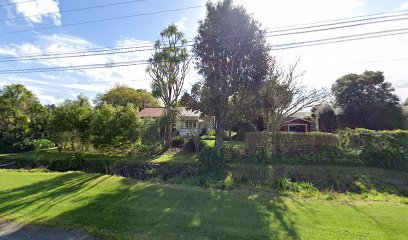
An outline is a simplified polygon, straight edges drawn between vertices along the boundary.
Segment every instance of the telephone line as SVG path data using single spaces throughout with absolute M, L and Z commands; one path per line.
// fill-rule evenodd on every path
M 71 51 L 41 54 L 23 55 L 18 58 L 27 58 L 27 60 L 35 60 L 30 58 L 39 57 L 52 56 L 63 55 L 67 54 L 68 55 L 80 54 L 80 56 L 83 56 L 82 53 L 90 54 L 92 52 L 108 52 L 105 54 L 114 54 L 108 51 L 131 49 L 129 48 L 147 48 L 155 46 L 152 44 L 147 45 L 135 44 L 136 45 L 131 45 L 120 47 L 114 47 L 96 48 L 92 49 Z M 340 26 L 327 28 L 302 31 L 285 33 L 270 35 L 271 36 L 281 36 L 299 34 L 316 32 L 323 31 L 352 27 L 363 25 L 379 23 L 392 21 L 407 20 L 408 18 L 400 18 L 398 19 L 384 19 L 379 21 L 375 21 L 364 23 L 359 23 L 357 24 Z M 303 28 L 298 28 L 286 29 L 274 31 L 267 31 L 266 34 L 270 33 L 288 31 L 303 29 L 315 28 L 325 26 L 330 26 L 334 24 L 325 25 L 321 25 L 311 26 Z M 235 36 L 229 36 L 207 39 L 206 40 L 218 39 L 236 37 L 243 36 L 244 37 L 249 35 L 237 35 Z M 0 60 L 8 60 L 15 59 L 15 57 L 0 57 Z M 403 15 L 385 16 L 381 16 L 384 17 L 408 16 L 408 14 L 401 14 Z M 338 22 L 334 25 L 339 25 L 347 23 L 352 23 L 349 21 L 347 22 Z M 374 20 L 374 18 L 367 19 L 361 19 L 357 21 L 361 21 Z M 193 42 L 194 39 L 190 38 L 189 42 Z M 103 54 L 94 54 L 97 55 L 105 55 Z M 71 57 L 76 57 L 74 56 L 68 56 Z
M 52 15 L 56 14 L 73 12 L 82 11 L 93 9 L 95 9 L 107 7 L 121 5 L 139 2 L 143 2 L 148 0 L 133 0 L 131 1 L 119 2 L 106 4 L 100 5 L 91 6 L 80 8 L 63 10 L 56 12 L 47 13 L 47 15 Z M 23 16 L 8 18 L 0 19 L 0 21 L 8 21 L 12 20 L 29 18 L 31 17 L 44 16 L 44 14 L 34 14 L 36 15 Z

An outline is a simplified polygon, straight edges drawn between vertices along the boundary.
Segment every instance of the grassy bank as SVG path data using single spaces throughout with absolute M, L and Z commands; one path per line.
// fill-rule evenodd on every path
M 71 229 L 83 229 L 89 233 L 108 239 L 319 239 L 407 239 L 408 206 L 403 204 L 367 201 L 344 204 L 336 201 L 306 200 L 296 197 L 285 197 L 278 195 L 258 192 L 238 191 L 219 191 L 190 187 L 147 183 L 111 176 L 72 172 L 68 173 L 50 173 L 35 171 L 0 170 L 0 217 L 9 219 L 55 226 L 60 226 Z

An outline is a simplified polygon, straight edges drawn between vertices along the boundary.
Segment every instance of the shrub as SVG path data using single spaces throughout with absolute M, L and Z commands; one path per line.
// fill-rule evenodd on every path
M 284 153 L 292 153 L 297 152 L 301 153 L 308 152 L 317 152 L 324 151 L 338 144 L 338 137 L 336 134 L 315 132 L 311 133 L 278 133 L 279 141 L 274 141 L 272 133 L 266 132 L 251 132 L 246 134 L 245 139 L 245 144 L 247 151 L 251 152 L 261 148 L 277 149 Z
M 10 145 L 4 152 L 25 152 L 30 151 L 50 148 L 55 147 L 54 143 L 47 139 L 35 139 L 31 140 L 27 138 L 26 139 L 20 142 L 15 143 L 11 144 L 10 142 L 11 147 Z
M 184 148 L 184 147 L 189 140 L 188 138 L 181 136 L 176 136 L 175 138 L 174 136 L 172 143 L 172 147 L 179 148 Z
M 221 150 L 214 148 L 204 148 L 201 152 L 199 156 L 199 162 L 202 167 L 207 168 L 213 169 L 220 168 L 224 167 L 226 163 L 225 160 L 223 152 Z
M 344 130 L 339 132 L 340 140 L 340 147 L 347 152 L 355 152 L 358 157 L 363 161 L 366 166 L 382 167 L 383 168 L 399 170 L 404 169 L 408 169 L 408 131 L 397 130 L 391 131 L 375 131 L 364 129 L 357 129 L 353 130 L 349 129 Z

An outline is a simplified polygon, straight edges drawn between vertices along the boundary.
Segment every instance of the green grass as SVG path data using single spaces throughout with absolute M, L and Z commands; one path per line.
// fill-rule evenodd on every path
M 325 239 L 408 239 L 408 206 L 403 204 L 380 202 L 354 202 L 345 204 L 337 201 L 305 200 L 295 197 L 284 197 L 279 195 L 248 191 L 219 191 L 188 187 L 140 182 L 119 177 L 74 172 L 62 173 L 50 173 L 35 171 L 0 170 L 0 218 L 74 229 L 82 229 L 91 234 L 107 239 Z
M 245 142 L 241 141 L 237 141 L 234 140 L 230 141 L 224 141 L 224 144 L 228 146 L 239 147 L 244 148 L 245 144 Z M 203 140 L 205 146 L 210 147 L 214 147 L 215 145 L 215 140 Z
M 134 161 L 138 162 L 145 163 L 150 161 L 156 163 L 193 163 L 197 161 L 198 155 L 197 153 L 189 152 L 182 152 L 176 151 L 172 152 L 168 152 L 161 155 L 150 157 L 143 157 L 135 155 L 123 155 L 117 154 L 115 155 L 98 153 L 86 152 L 59 152 L 55 149 L 49 149 L 45 150 L 40 150 L 29 152 L 18 153 L 4 154 L 0 154 L 0 164 L 2 163 L 19 162 L 23 161 L 36 162 L 47 159 L 51 159 L 55 161 L 62 161 L 76 157 L 81 156 L 81 157 L 90 161 Z
M 199 154 L 194 152 L 175 151 L 171 152 L 171 151 L 164 154 L 154 157 L 150 160 L 153 163 L 197 163 Z

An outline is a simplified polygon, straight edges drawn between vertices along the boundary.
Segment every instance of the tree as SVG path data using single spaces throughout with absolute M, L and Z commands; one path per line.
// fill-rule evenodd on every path
M 332 87 L 332 92 L 335 98 L 335 105 L 341 108 L 341 124 L 343 127 L 358 128 L 365 128 L 374 130 L 391 129 L 400 128 L 402 123 L 402 117 L 399 99 L 395 94 L 391 84 L 385 81 L 383 73 L 381 72 L 366 71 L 362 74 L 348 74 L 338 79 Z
M 299 61 L 292 65 L 291 65 L 286 69 L 273 60 L 272 60 L 267 77 L 263 84 L 260 94 L 261 104 L 260 102 L 260 107 L 266 131 L 273 133 L 273 140 L 274 150 L 276 154 L 280 154 L 280 130 L 281 130 L 284 118 L 292 115 L 306 108 L 312 107 L 325 99 L 329 95 L 325 89 L 315 90 L 317 89 L 308 90 L 306 86 L 301 85 L 299 80 L 305 72 L 297 70 Z
M 39 102 L 33 93 L 20 84 L 12 84 L 4 87 L 0 92 L 0 125 L 1 137 L 3 140 L 7 138 L 10 144 L 20 141 L 26 138 L 44 137 L 45 133 L 45 126 L 47 125 L 48 115 L 46 110 Z
M 166 119 L 165 127 L 164 148 L 166 149 L 171 148 L 171 146 L 173 135 L 173 127 L 176 115 L 175 109 L 182 91 L 185 79 L 189 69 L 190 58 L 186 48 L 187 42 L 182 32 L 178 30 L 177 26 L 175 24 L 171 24 L 160 33 L 160 39 L 155 42 L 155 52 L 149 60 L 149 64 L 146 70 L 149 73 L 153 80 L 151 85 L 153 96 L 157 97 L 163 102 L 166 116 L 163 117 Z
M 408 98 L 407 98 L 404 103 L 404 106 L 408 106 Z
M 93 110 L 88 98 L 81 94 L 77 98 L 76 100 L 67 100 L 59 106 L 54 108 L 52 112 L 52 116 L 50 122 L 50 135 L 60 150 L 64 149 L 70 146 L 71 150 L 88 148 L 91 140 L 91 131 L 90 133 Z
M 297 70 L 299 61 L 295 62 L 295 64 L 291 65 L 286 69 L 276 62 L 272 60 L 266 80 L 263 83 L 262 89 L 260 93 L 262 115 L 266 129 L 266 131 L 279 134 L 284 118 L 292 115 L 306 108 L 312 107 L 327 98 L 328 92 L 324 89 L 314 89 L 308 90 L 308 88 L 300 83 L 300 79 L 305 73 Z
M 126 150 L 133 149 L 139 142 L 143 127 L 143 123 L 136 108 L 132 104 L 128 104 L 125 108 L 121 106 L 115 107 L 109 104 L 104 103 L 98 108 L 95 111 L 91 126 L 92 136 L 93 134 L 92 142 L 95 148 L 102 150 Z
M 147 107 L 158 107 L 159 105 L 157 99 L 155 99 L 151 93 L 145 90 L 139 89 L 137 90 L 133 88 L 129 87 L 125 85 L 120 85 L 118 84 L 104 93 L 99 93 L 96 98 L 94 102 L 95 102 L 96 106 L 101 106 L 104 102 L 110 104 L 114 106 L 121 106 L 125 107 L 129 104 L 132 104 L 140 110 L 142 110 Z
M 199 110 L 208 115 L 215 116 L 216 126 L 216 148 L 222 147 L 224 131 L 227 123 L 226 120 L 231 109 L 230 103 L 239 104 L 249 92 L 256 92 L 259 88 L 263 79 L 267 72 L 267 66 L 269 58 L 269 47 L 266 42 L 264 31 L 260 29 L 260 24 L 249 15 L 242 6 L 234 6 L 231 0 L 225 0 L 214 4 L 210 2 L 207 3 L 207 14 L 205 19 L 199 22 L 198 35 L 195 39 L 193 50 L 196 60 L 196 66 L 199 72 L 205 79 L 201 82 L 196 84 L 191 95 L 196 103 Z
M 337 119 L 337 116 L 334 109 L 332 105 L 328 104 L 322 104 L 316 108 L 315 115 L 316 113 L 317 122 L 319 127 L 319 131 L 324 132 L 333 132 L 335 131 L 337 127 L 336 123 Z

